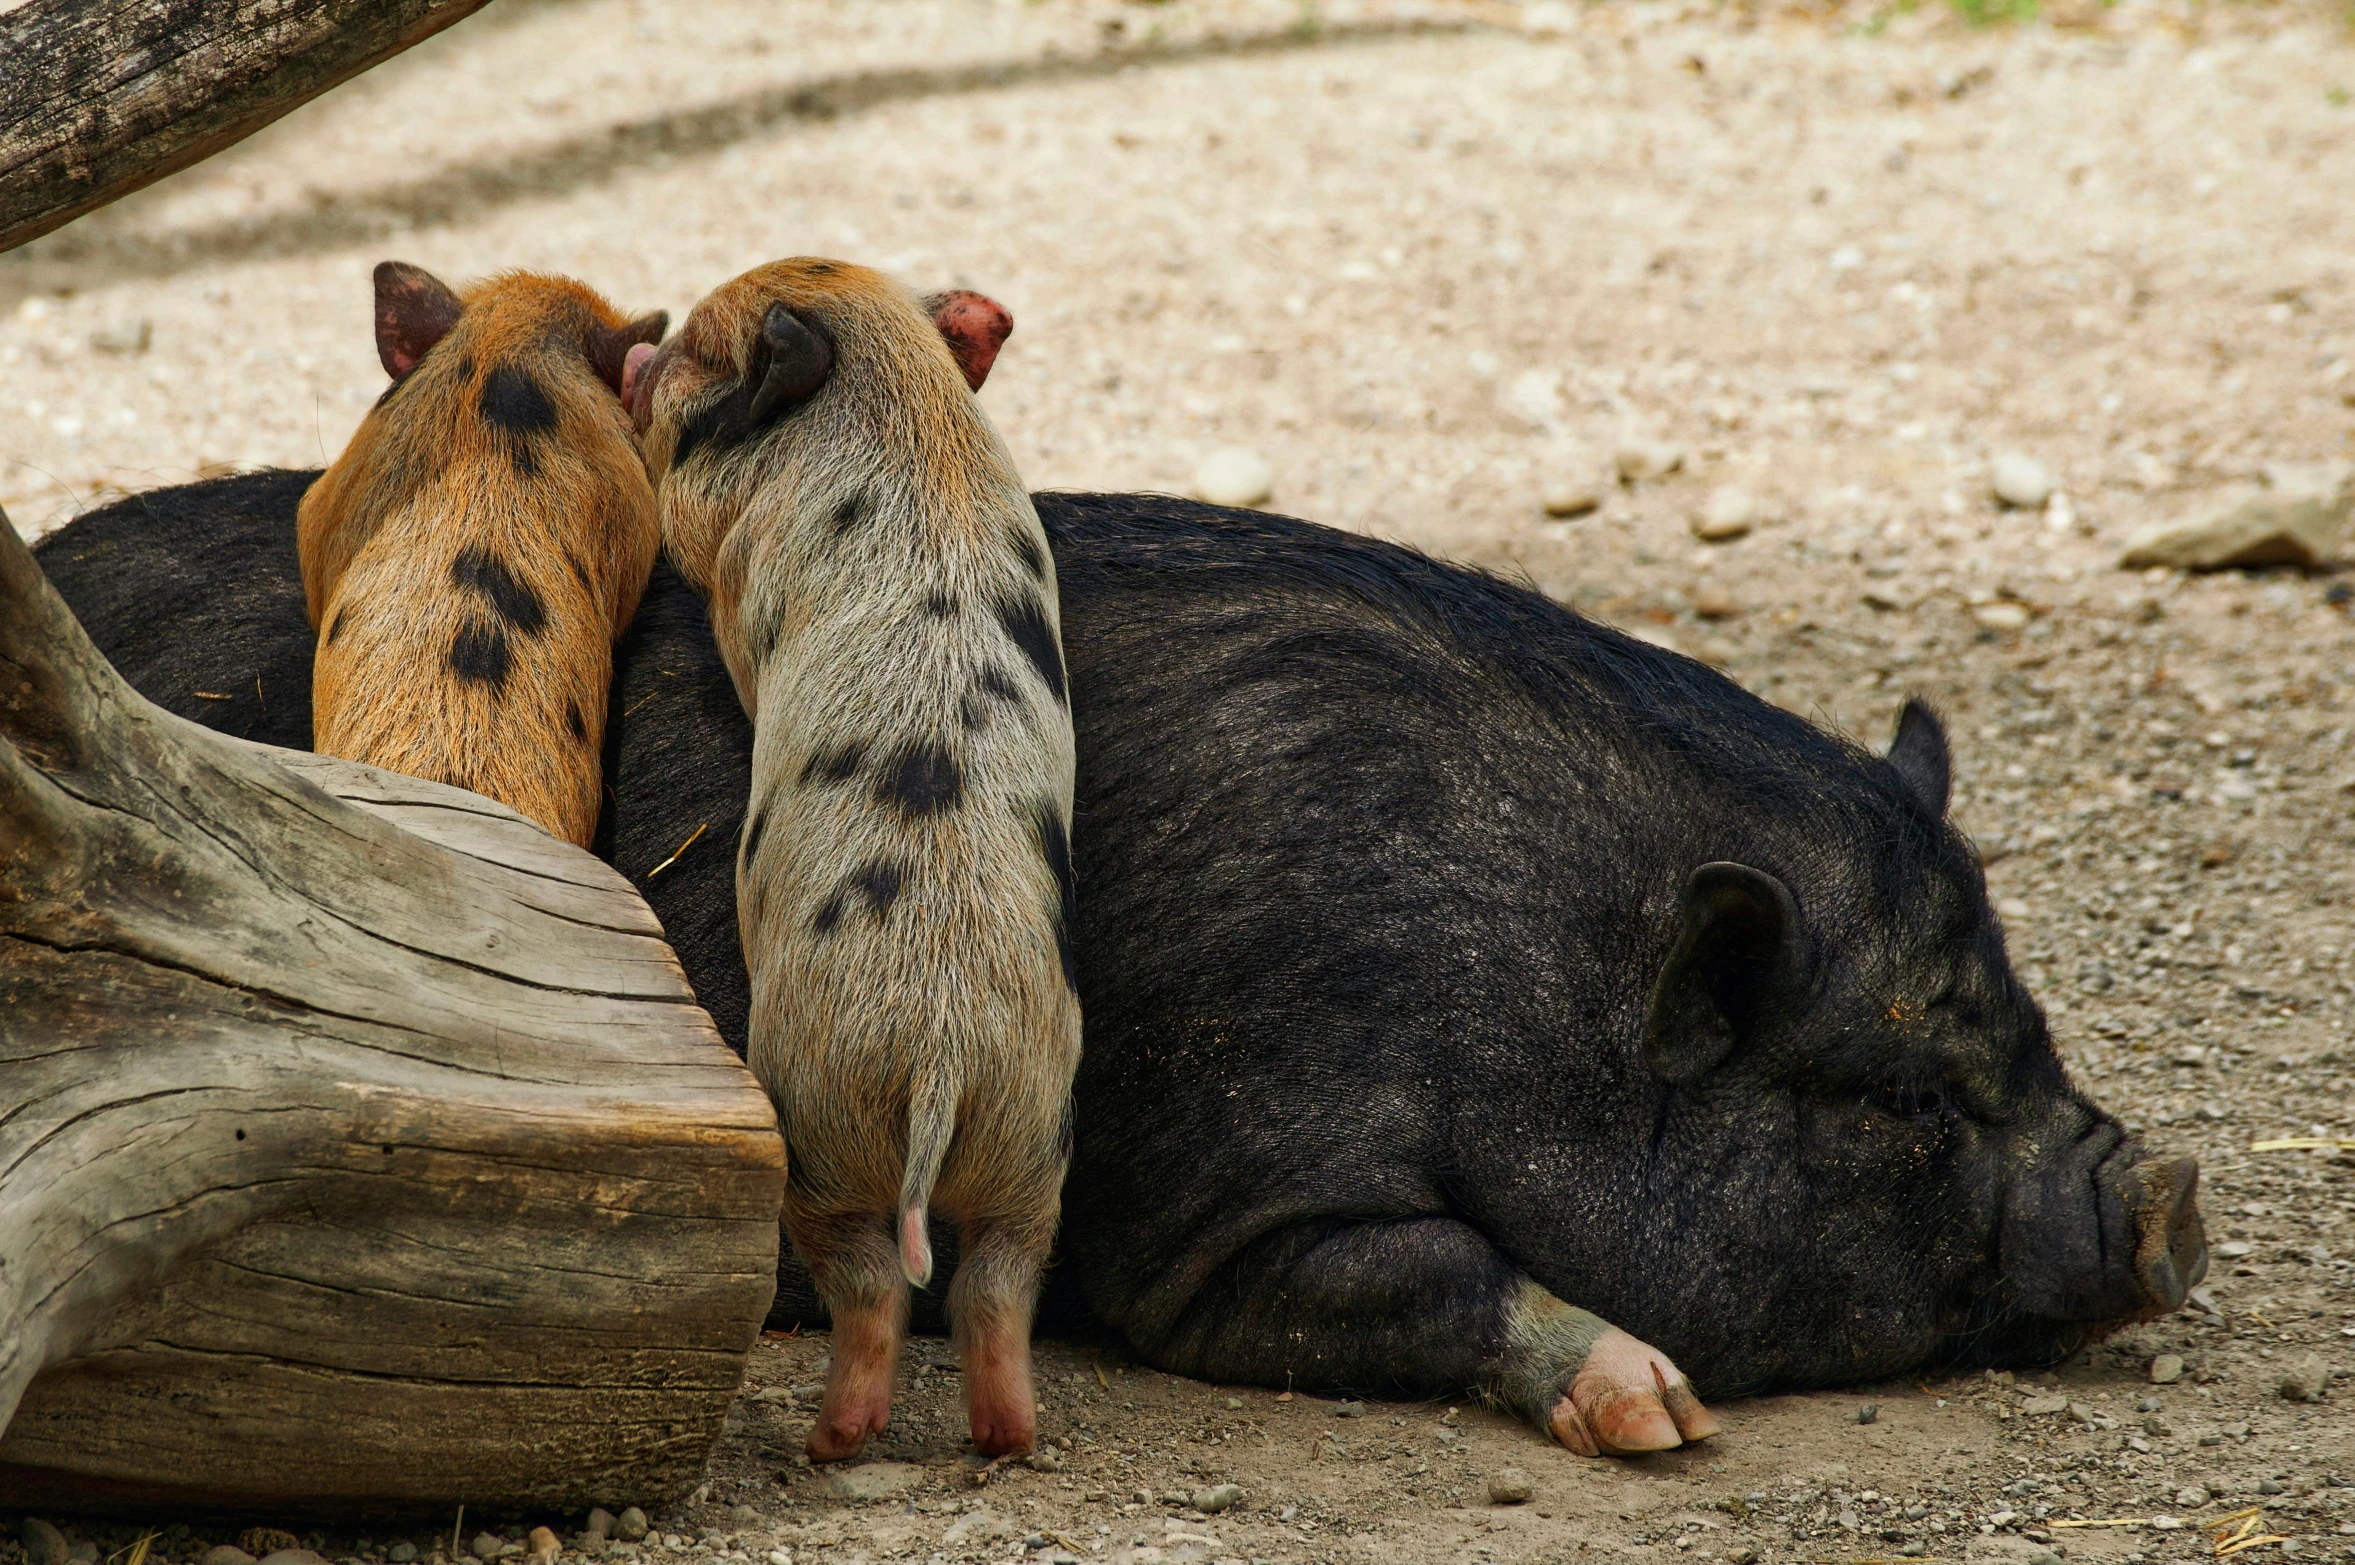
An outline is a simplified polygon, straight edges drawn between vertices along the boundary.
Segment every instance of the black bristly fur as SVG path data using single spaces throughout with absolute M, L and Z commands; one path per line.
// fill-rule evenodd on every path
M 1220 1379 L 1457 1395 L 1489 1364 L 1516 1269 L 1662 1347 L 1709 1393 L 1880 1377 L 1935 1360 L 2041 1361 L 2085 1339 L 2085 1322 L 2026 1313 L 2038 1269 L 2121 1246 L 2090 1212 L 2055 1251 L 1998 1255 L 2009 1159 L 2032 1153 L 2054 1211 L 2085 1203 L 2093 1169 L 2130 1151 L 2115 1126 L 2067 1086 L 2036 1009 L 2013 976 L 1971 852 L 1906 773 L 1721 678 L 1510 585 L 1383 544 L 1286 519 L 1146 496 L 1037 496 L 1055 557 L 1080 769 L 1072 842 L 1077 977 L 1088 1019 L 1060 1278 L 1155 1364 Z M 125 500 L 72 523 L 38 553 L 98 643 L 138 688 L 182 715 L 271 743 L 307 745 L 310 641 L 293 546 L 294 506 L 310 474 L 258 474 Z M 723 1035 L 743 1047 L 746 981 L 735 937 L 734 856 L 695 851 L 645 880 L 701 824 L 721 843 L 739 838 L 750 788 L 749 731 L 694 597 L 663 564 L 617 657 L 600 851 L 646 893 Z M 1716 860 L 1751 866 L 1787 886 L 1812 945 L 1744 997 L 1732 1045 L 1689 1082 L 1669 1083 L 1647 1065 L 1643 1027 L 1693 869 Z M 777 1320 L 814 1319 L 806 1276 L 787 1261 Z

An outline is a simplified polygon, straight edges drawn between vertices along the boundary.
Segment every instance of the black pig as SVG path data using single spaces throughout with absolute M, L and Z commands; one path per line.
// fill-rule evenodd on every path
M 1439 1396 L 1477 1387 L 1584 1451 L 1659 1448 L 1715 1427 L 1657 1343 L 1711 1396 L 1852 1382 L 1935 1364 L 2048 1363 L 2117 1324 L 2176 1307 L 2207 1264 L 2190 1163 L 2151 1160 L 2067 1080 L 2040 1013 L 2011 971 L 1972 851 L 1944 818 L 1948 755 L 1935 719 L 1909 704 L 1885 761 L 1750 696 L 1722 677 L 1491 578 L 1318 526 L 1152 497 L 1039 495 L 1057 561 L 1078 744 L 1078 958 L 1088 1031 L 1066 1208 L 1065 1267 L 1094 1313 L 1161 1368 L 1210 1379 Z M 310 646 L 291 540 L 303 475 L 260 475 L 133 498 L 74 522 L 38 552 L 96 639 L 137 687 L 183 714 L 272 743 L 306 744 Z M 661 571 L 619 656 L 603 851 L 643 886 L 726 1034 L 742 1047 L 744 981 L 727 852 L 745 807 L 747 730 L 691 596 Z M 650 881 L 645 875 L 703 823 L 708 839 Z

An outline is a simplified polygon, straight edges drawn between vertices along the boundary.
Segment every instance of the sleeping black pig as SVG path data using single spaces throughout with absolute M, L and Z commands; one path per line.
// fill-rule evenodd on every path
M 1697 1398 L 1879 1378 L 1931 1364 L 2047 1363 L 2119 1324 L 2176 1307 L 2207 1264 L 2191 1162 L 2154 1160 L 2069 1082 L 2038 1009 L 2011 970 L 1972 850 L 1946 820 L 1947 744 L 1927 710 L 1909 704 L 1888 759 L 1876 758 L 1690 663 L 1491 578 L 1314 525 L 1149 496 L 1038 496 L 1056 555 L 1080 767 L 1075 839 L 1080 983 L 1087 1021 L 1063 1267 L 1096 1316 L 1161 1368 L 1206 1379 L 1429 1396 L 1478 1388 L 1584 1452 L 1664 1448 L 1716 1427 Z M 274 744 L 308 743 L 309 644 L 292 544 L 302 474 L 262 474 L 124 500 L 47 539 L 39 555 L 98 642 L 140 689 L 182 714 Z M 742 1047 L 744 988 L 727 854 L 745 808 L 747 732 L 693 597 L 661 570 L 619 655 L 603 851 L 644 888 L 726 1034 Z M 703 822 L 708 844 L 646 879 Z

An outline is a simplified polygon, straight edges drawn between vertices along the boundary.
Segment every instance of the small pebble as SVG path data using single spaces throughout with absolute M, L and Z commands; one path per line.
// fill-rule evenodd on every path
M 68 1565 L 95 1565 L 101 1556 L 95 1541 L 85 1539 L 73 1541 L 67 1555 Z
M 1061 1470 L 1062 1462 L 1058 1453 L 1051 1447 L 1043 1447 L 1032 1452 L 1024 1459 L 1027 1466 L 1036 1471 L 1053 1473 Z
M 232 1544 L 219 1544 L 211 1547 L 200 1557 L 199 1565 L 257 1565 L 253 1556 Z M 395 1550 L 388 1553 L 388 1559 L 394 1560 L 394 1565 L 406 1565 L 416 1557 L 414 1546 L 404 1543 L 395 1546 Z M 404 1556 L 397 1553 L 401 1549 L 408 1549 L 408 1554 Z
M 1718 621 L 1736 616 L 1740 611 L 1739 605 L 1731 595 L 1721 589 L 1705 587 L 1695 592 L 1693 599 L 1694 613 L 1703 620 Z
M 1673 443 L 1664 441 L 1631 440 L 1622 444 L 1614 454 L 1614 468 L 1623 483 L 1631 484 L 1656 480 L 1665 477 L 1681 468 L 1684 461 L 1683 449 Z
M 1747 1545 L 1740 1545 L 1729 1551 L 1724 1557 L 1728 1565 L 1753 1565 L 1758 1557 L 1756 1549 Z
M 121 323 L 95 332 L 89 337 L 92 349 L 112 355 L 128 356 L 146 352 L 151 345 L 153 332 L 152 323 L 145 318 Z
M 1705 542 L 1717 543 L 1734 541 L 1747 535 L 1753 528 L 1756 517 L 1756 504 L 1746 492 L 1732 487 L 1722 487 L 1711 493 L 1702 509 L 1691 518 L 1690 525 L 1695 536 Z
M 1239 1485 L 1229 1482 L 1210 1486 L 1195 1492 L 1190 1498 L 1191 1507 L 1206 1514 L 1216 1514 L 1230 1509 L 1242 1499 L 1243 1491 Z
M 1855 1421 L 1861 1425 L 1867 1425 L 1875 1423 L 1878 1417 L 1879 1409 L 1878 1404 L 1866 1404 L 1859 1408 L 1854 1416 Z
M 1364 1406 L 1362 1402 L 1352 1400 L 1339 1403 L 1333 1411 L 1332 1417 L 1345 1419 L 1362 1417 L 1364 1413 Z
M 418 1557 L 418 1551 L 414 1543 L 404 1540 L 392 1544 L 386 1552 L 386 1557 L 390 1565 L 411 1565 Z M 208 1554 L 206 1565 L 213 1565 Z M 233 1565 L 233 1562 L 223 1562 L 223 1565 Z
M 2319 1355 L 2305 1357 L 2284 1370 L 2279 1382 L 2279 1395 L 2286 1400 L 2311 1403 L 2322 1400 L 2327 1390 L 2330 1377 L 2328 1366 Z
M 1224 1407 L 1229 1411 L 1241 1411 L 1244 1405 L 1241 1399 L 1236 1397 L 1226 1397 L 1224 1401 Z
M 2149 1378 L 2152 1383 L 2160 1385 L 2169 1385 L 2180 1381 L 2185 1369 L 2185 1363 L 2181 1356 L 2170 1353 L 2156 1356 L 2152 1361 L 2149 1370 Z
M 2285 1486 L 2278 1480 L 2271 1477 L 2260 1479 L 2255 1487 L 2258 1494 L 2268 1496 L 2279 1495 L 2285 1492 Z
M 1569 518 L 1588 514 L 1600 508 L 1603 498 L 1600 486 L 1590 481 L 1558 479 L 1547 484 L 1542 493 L 1541 506 L 1546 515 L 1558 518 Z
M 1195 470 L 1193 485 L 1197 497 L 1211 504 L 1238 507 L 1256 507 L 1272 497 L 1273 473 L 1268 461 L 1257 452 L 1247 447 L 1232 446 L 1215 449 L 1202 459 Z
M 636 1542 L 643 1540 L 650 1530 L 649 1521 L 642 1509 L 634 1505 L 624 1509 L 615 1520 L 613 1536 L 623 1541 Z
M 761 1511 L 750 1504 L 740 1503 L 731 1508 L 730 1519 L 731 1525 L 738 1530 L 759 1526 L 763 1519 Z
M 2019 452 L 2005 452 L 1996 457 L 1990 473 L 1990 490 L 1996 500 L 2006 507 L 2025 510 L 2042 510 L 2059 485 L 2049 470 L 2033 458 Z
M 63 1533 L 53 1524 L 41 1518 L 28 1516 L 20 1522 L 19 1535 L 30 1565 L 65 1565 L 71 1548 Z M 242 1561 L 242 1565 L 253 1565 L 249 1558 Z
M 1982 626 L 1989 629 L 2008 632 L 2022 629 L 2028 624 L 2030 616 L 2021 604 L 1999 601 L 1980 606 L 1974 612 L 1973 618 Z
M 300 1541 L 295 1535 L 282 1529 L 258 1526 L 247 1529 L 239 1535 L 237 1542 L 241 1548 L 258 1559 L 279 1551 L 300 1547 Z
M 1532 1480 L 1525 1471 L 1511 1466 L 1500 1470 L 1488 1480 L 1488 1496 L 1491 1503 L 1497 1505 L 1517 1505 L 1525 1503 L 1532 1498 L 1534 1491 Z
M 471 1551 L 478 1560 L 491 1561 L 498 1558 L 506 1546 L 506 1541 L 497 1535 L 486 1532 L 477 1535 L 471 1545 Z

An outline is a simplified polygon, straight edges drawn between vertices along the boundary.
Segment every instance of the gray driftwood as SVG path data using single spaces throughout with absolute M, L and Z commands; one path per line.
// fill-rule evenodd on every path
M 334 1513 L 432 1505 L 649 1501 L 692 1486 L 719 1431 L 773 1291 L 784 1154 L 765 1095 L 717 1037 L 643 903 L 613 871 L 488 799 L 369 768 L 250 745 L 168 715 L 131 692 L 92 646 L 0 516 L 0 1494 L 9 1506 L 207 1505 Z
M 235 143 L 304 102 L 478 10 L 485 0 L 31 0 L 0 16 L 0 251 L 10 249 Z

